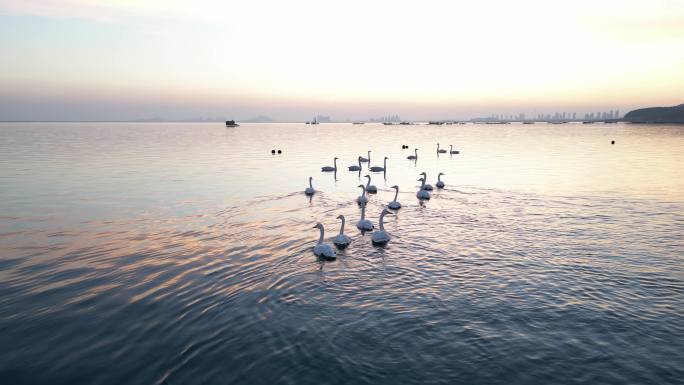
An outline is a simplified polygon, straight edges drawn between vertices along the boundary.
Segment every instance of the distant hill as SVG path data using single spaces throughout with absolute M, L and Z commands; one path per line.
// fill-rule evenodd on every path
M 269 123 L 276 122 L 271 118 L 267 116 L 261 115 L 259 116 L 242 120 L 240 120 L 240 122 L 251 123 Z
M 639 109 L 628 112 L 623 119 L 625 121 L 635 123 L 684 123 L 684 104 L 671 107 L 655 107 Z

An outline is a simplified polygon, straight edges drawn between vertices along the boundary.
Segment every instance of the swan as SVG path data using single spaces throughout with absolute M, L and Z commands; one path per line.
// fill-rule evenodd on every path
M 361 211 L 361 218 L 357 223 L 356 225 L 359 230 L 364 231 L 372 231 L 373 229 L 373 225 L 371 221 L 366 219 L 365 218 L 365 205 L 363 205 Z
M 422 181 L 422 183 L 421 187 L 417 193 L 416 192 L 416 197 L 421 200 L 429 200 L 430 198 L 430 193 L 422 188 L 425 186 L 425 179 L 423 178 L 421 178 L 417 180 L 420 181 Z
M 370 150 L 366 153 L 368 153 L 368 158 L 360 157 L 359 156 L 360 162 L 370 162 L 371 157 L 370 156 L 371 151 Z
M 371 193 L 377 193 L 377 187 L 373 185 L 369 184 L 371 183 L 371 179 L 370 175 L 365 175 L 366 178 L 368 178 L 368 181 L 366 186 L 365 187 L 366 192 Z
M 316 256 L 324 259 L 331 260 L 336 259 L 335 252 L 332 247 L 328 244 L 324 243 L 324 228 L 321 223 L 317 223 L 313 228 L 318 228 L 320 231 L 320 236 L 317 244 L 314 246 L 313 251 Z
M 397 201 L 399 191 L 399 187 L 396 185 L 395 185 L 391 187 L 395 189 L 396 189 L 394 200 L 389 203 L 388 206 L 390 209 L 397 210 L 401 208 L 401 204 Z
M 427 191 L 431 191 L 433 190 L 433 186 L 429 184 L 424 184 L 422 188 L 423 189 Z M 425 180 L 427 180 L 427 177 L 425 172 L 423 172 L 419 175 L 422 175 Z
M 444 149 L 440 149 L 440 146 L 438 142 L 437 145 L 437 152 L 440 153 L 445 153 L 448 152 Z
M 379 217 L 379 231 L 372 233 L 372 243 L 375 245 L 383 246 L 387 244 L 390 240 L 390 235 L 385 231 L 384 226 L 384 215 L 394 215 L 386 209 L 385 207 Z
M 315 190 L 312 186 L 312 178 L 310 175 L 309 180 L 309 187 L 305 189 L 305 195 L 309 196 L 314 195 L 315 191 Z
M 362 195 L 360 195 L 357 199 L 357 203 L 360 205 L 365 206 L 365 205 L 368 201 L 368 200 L 366 196 L 366 191 L 365 186 L 364 186 L 361 184 L 357 186 L 362 189 Z
M 412 160 L 416 160 L 418 159 L 417 152 L 418 148 L 414 149 L 414 154 L 416 155 L 413 155 L 407 156 L 407 159 Z
M 321 171 L 326 172 L 335 171 L 337 170 L 336 161 L 339 158 L 335 157 L 334 160 L 334 165 L 333 167 L 329 166 L 325 166 L 321 168 Z
M 341 219 L 341 223 L 340 232 L 337 236 L 333 238 L 333 242 L 339 249 L 343 249 L 347 247 L 351 242 L 351 238 L 348 236 L 344 234 L 345 219 L 344 215 L 339 215 L 336 219 Z
M 457 150 L 453 150 L 452 147 L 453 149 L 453 145 L 450 145 L 450 149 L 449 153 L 452 154 L 458 154 L 461 153 Z
M 348 167 L 349 171 L 360 171 L 361 169 L 361 157 L 358 157 L 358 167 L 357 165 L 353 165 Z
M 440 188 L 444 188 L 445 185 L 443 181 L 441 181 L 441 176 L 445 174 L 440 172 L 438 175 L 438 180 L 436 184 L 436 187 L 442 189 Z
M 386 171 L 386 161 L 388 158 L 389 157 L 385 157 L 383 167 L 377 166 L 373 166 L 369 168 L 370 171 L 377 172 L 382 172 Z

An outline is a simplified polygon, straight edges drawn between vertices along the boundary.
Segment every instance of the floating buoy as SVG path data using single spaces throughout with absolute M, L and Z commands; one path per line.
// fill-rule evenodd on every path
M 277 152 L 275 150 L 271 150 L 271 153 L 274 154 Z
M 613 146 L 615 144 L 615 140 L 612 140 L 611 143 Z
M 282 154 L 282 151 L 280 150 L 277 151 L 278 154 Z

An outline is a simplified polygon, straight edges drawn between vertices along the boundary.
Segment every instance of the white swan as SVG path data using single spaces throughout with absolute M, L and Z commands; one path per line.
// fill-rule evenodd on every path
M 365 163 L 366 162 L 370 162 L 371 157 L 370 156 L 371 151 L 370 150 L 366 153 L 368 153 L 368 158 L 360 157 L 359 156 L 360 161 Z
M 440 172 L 438 175 L 438 180 L 436 184 L 436 187 L 441 189 L 445 187 L 445 185 L 443 181 L 441 181 L 441 176 L 445 174 Z
M 325 259 L 332 260 L 336 259 L 335 251 L 333 249 L 329 244 L 324 243 L 324 228 L 321 223 L 317 223 L 313 228 L 318 228 L 320 231 L 320 236 L 317 244 L 314 246 L 313 251 L 316 256 Z
M 425 184 L 425 179 L 423 178 L 421 178 L 417 180 L 420 181 L 422 181 L 422 183 L 421 187 L 417 193 L 416 192 L 416 197 L 421 200 L 429 200 L 430 198 L 430 193 L 427 191 L 423 189 L 423 188 Z
M 458 154 L 461 153 L 457 150 L 453 150 L 453 145 L 450 145 L 450 149 L 449 153 L 452 154 Z
M 417 152 L 418 149 L 416 148 L 415 147 L 414 152 L 415 155 L 413 155 L 407 156 L 407 159 L 412 160 L 416 160 L 418 159 Z
M 325 166 L 321 168 L 321 171 L 325 172 L 336 171 L 337 169 L 336 162 L 338 158 L 336 156 L 334 159 L 334 165 L 333 167 L 329 166 Z
M 432 191 L 433 190 L 433 186 L 429 184 L 424 184 L 422 188 L 423 189 L 428 191 Z M 427 177 L 425 172 L 423 172 L 419 175 L 422 175 L 425 180 L 427 180 Z
M 360 171 L 361 169 L 361 157 L 358 157 L 358 167 L 357 165 L 353 165 L 348 167 L 349 171 Z
M 309 180 L 309 187 L 305 189 L 305 195 L 309 196 L 314 195 L 315 191 L 315 190 L 312 186 L 312 178 L 310 175 Z
M 390 240 L 390 235 L 385 231 L 384 226 L 384 215 L 394 215 L 385 208 L 380 215 L 379 220 L 379 231 L 372 233 L 372 243 L 375 245 L 383 246 L 387 244 Z
M 389 157 L 385 157 L 384 160 L 383 167 L 377 166 L 373 166 L 369 168 L 370 171 L 375 172 L 382 172 L 386 171 L 386 162 L 388 158 Z
M 440 146 L 438 142 L 437 144 L 437 152 L 440 153 L 445 153 L 448 151 L 444 149 L 440 149 Z
M 368 202 L 368 198 L 366 196 L 366 190 L 364 185 L 358 185 L 362 190 L 362 195 L 361 195 L 357 198 L 357 202 L 359 205 L 366 206 L 364 205 Z
M 368 178 L 367 184 L 365 187 L 366 192 L 371 193 L 377 193 L 377 188 L 376 186 L 369 184 L 371 183 L 371 179 L 370 175 L 365 175 L 366 178 Z
M 341 223 L 340 232 L 334 239 L 333 237 L 333 242 L 338 248 L 343 249 L 347 247 L 351 242 L 351 238 L 348 236 L 344 234 L 345 219 L 344 215 L 339 215 L 336 219 L 341 219 Z
M 359 230 L 364 231 L 372 231 L 373 229 L 373 225 L 371 221 L 366 219 L 365 218 L 365 205 L 363 205 L 361 211 L 361 218 L 357 223 L 356 225 Z
M 389 203 L 388 206 L 390 209 L 397 210 L 401 208 L 401 206 L 400 202 L 397 201 L 399 191 L 399 187 L 396 185 L 395 185 L 391 187 L 395 189 L 396 189 L 394 200 Z

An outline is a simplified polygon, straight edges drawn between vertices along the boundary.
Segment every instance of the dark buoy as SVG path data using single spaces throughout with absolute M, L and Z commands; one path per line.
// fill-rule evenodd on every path
M 277 151 L 278 154 L 282 154 L 282 151 L 280 150 Z
M 272 150 L 271 153 L 274 154 L 277 152 L 274 150 Z
M 615 140 L 612 140 L 611 143 L 613 146 L 615 144 Z

